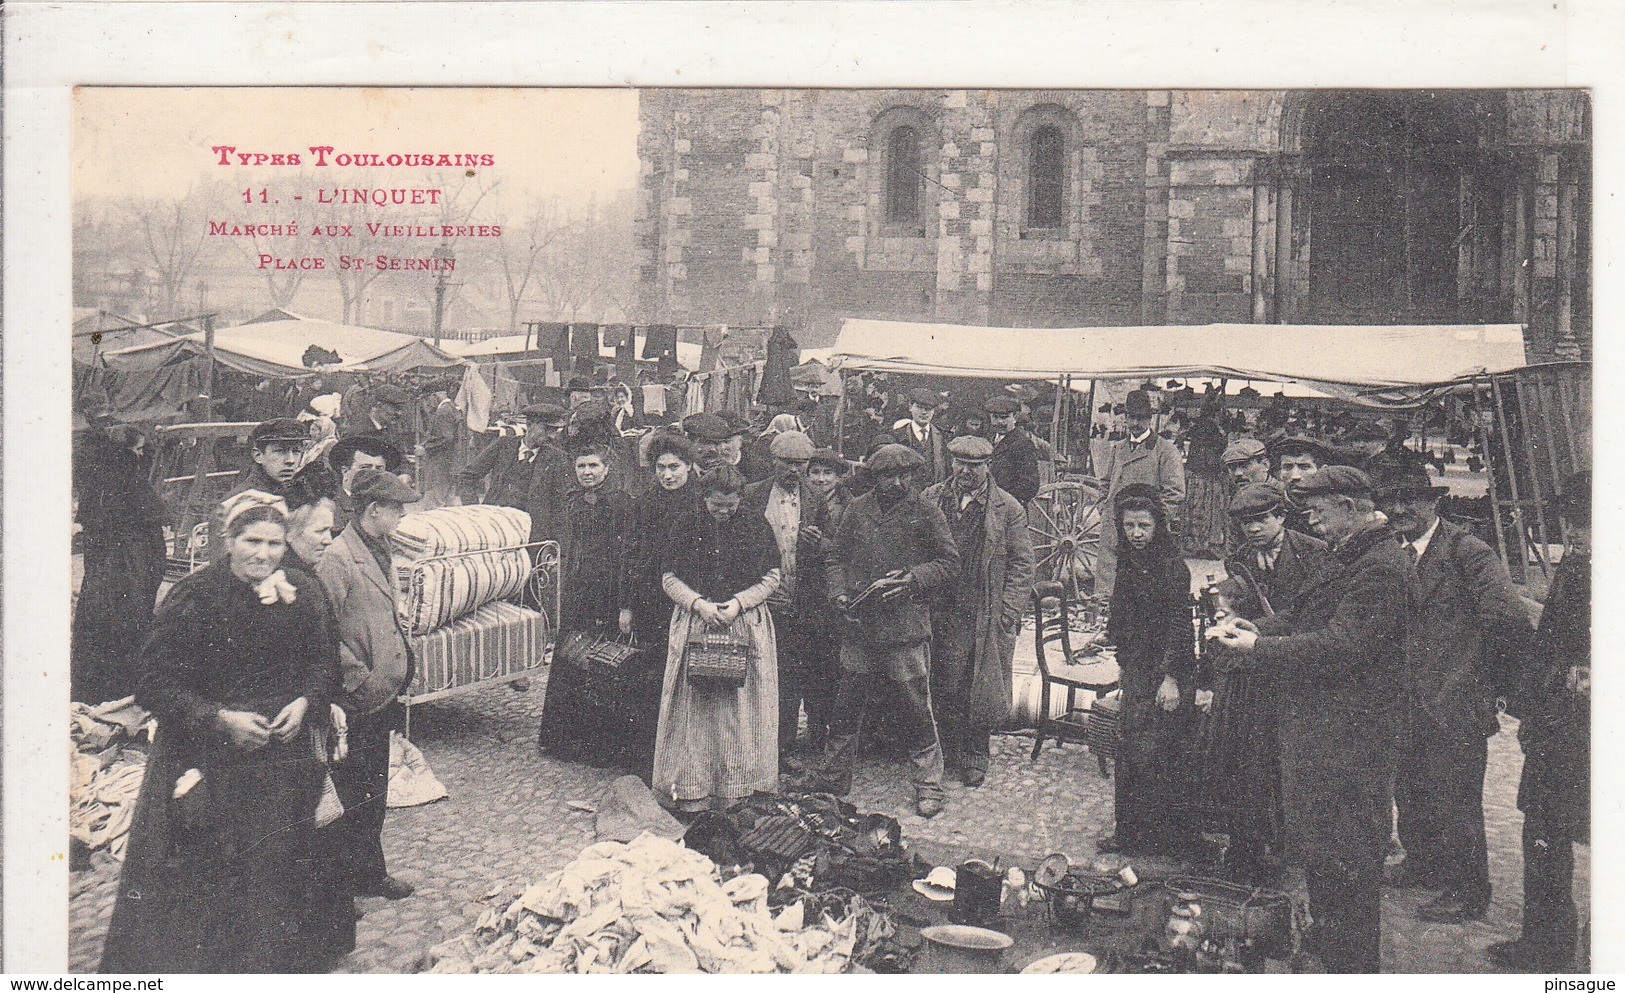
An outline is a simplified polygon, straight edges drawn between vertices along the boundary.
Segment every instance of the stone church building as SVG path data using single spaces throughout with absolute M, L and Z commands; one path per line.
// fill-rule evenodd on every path
M 1530 360 L 1590 357 L 1590 97 L 1582 90 L 1343 91 L 648 89 L 640 95 L 639 321 L 682 324 L 785 325 L 809 348 L 829 344 L 846 316 L 1006 326 L 1069 326 L 1236 322 L 1364 324 L 1525 322 Z

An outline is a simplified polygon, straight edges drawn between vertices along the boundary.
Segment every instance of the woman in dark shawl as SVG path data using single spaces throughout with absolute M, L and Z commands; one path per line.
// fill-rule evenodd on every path
M 1188 808 L 1190 777 L 1180 771 L 1186 760 L 1184 739 L 1190 738 L 1195 659 L 1190 607 L 1190 574 L 1166 525 L 1158 492 L 1146 484 L 1130 484 L 1116 498 L 1115 519 L 1121 552 L 1108 621 L 1108 633 L 1116 643 L 1122 686 L 1121 735 L 1117 750 L 1115 776 L 1115 833 L 1098 840 L 1098 850 L 1148 854 L 1173 852 L 1188 834 L 1182 813 Z
M 693 526 L 693 518 L 701 509 L 695 451 L 687 440 L 675 434 L 659 434 L 649 444 L 647 454 L 655 485 L 634 499 L 622 557 L 619 629 L 642 649 L 630 664 L 637 668 L 625 674 L 624 716 L 628 727 L 629 755 L 634 770 L 647 781 L 651 774 L 666 658 L 666 644 L 672 605 L 662 589 L 663 554 L 672 534 Z
M 620 487 L 611 484 L 605 447 L 589 441 L 572 452 L 577 486 L 566 497 L 560 538 L 562 607 L 559 628 L 559 645 L 574 632 L 610 638 L 616 634 L 620 604 L 621 561 L 632 501 Z M 539 748 L 561 758 L 610 766 L 625 762 L 626 728 L 615 693 L 588 681 L 593 677 L 568 662 L 556 659 L 550 667 L 538 736 Z
M 311 737 L 312 725 L 326 725 L 337 676 L 336 656 L 317 579 L 302 571 L 282 569 L 287 511 L 280 499 L 252 490 L 232 499 L 225 510 L 225 552 L 218 561 L 179 582 L 168 595 L 140 652 L 136 701 L 157 717 L 158 729 L 137 804 L 128 853 L 100 968 L 110 973 L 297 972 L 328 967 L 308 901 L 313 889 L 312 837 L 325 768 Z
M 82 527 L 83 578 L 72 624 L 71 693 L 73 701 L 96 703 L 124 698 L 134 692 L 137 677 L 135 653 L 150 628 L 154 606 L 167 561 L 164 537 L 165 506 L 150 484 L 143 453 L 145 438 L 136 430 L 116 425 L 110 432 L 92 431 L 78 438 L 73 452 L 73 484 L 77 502 L 77 519 Z
M 674 532 L 663 561 L 663 587 L 672 604 L 667 658 L 652 781 L 656 795 L 684 812 L 693 812 L 742 800 L 755 792 L 775 792 L 778 780 L 778 681 L 775 632 L 766 600 L 777 590 L 780 580 L 778 548 L 768 523 L 758 515 L 738 513 L 744 478 L 732 467 L 722 466 L 706 475 L 700 484 L 707 512 L 694 518 L 694 526 Z M 744 685 L 736 687 L 692 679 L 688 672 L 688 643 L 707 630 L 725 630 L 748 645 L 748 667 Z

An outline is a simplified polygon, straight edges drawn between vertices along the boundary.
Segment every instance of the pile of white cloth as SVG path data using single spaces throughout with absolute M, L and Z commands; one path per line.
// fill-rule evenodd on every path
M 472 931 L 436 946 L 428 953 L 431 973 L 838 973 L 846 970 L 854 953 L 861 910 L 855 909 L 842 920 L 805 921 L 804 903 L 792 902 L 775 916 L 768 908 L 769 880 L 754 873 L 723 881 L 715 863 L 678 843 L 645 832 L 629 843 L 601 842 L 588 847 L 570 865 L 532 885 L 503 911 L 490 906 Z
M 81 703 L 71 704 L 70 799 L 70 835 L 91 850 L 105 848 L 115 859 L 123 859 L 146 764 L 146 752 L 130 746 L 140 734 L 150 728 L 150 716 L 134 703 L 133 696 L 92 706 Z

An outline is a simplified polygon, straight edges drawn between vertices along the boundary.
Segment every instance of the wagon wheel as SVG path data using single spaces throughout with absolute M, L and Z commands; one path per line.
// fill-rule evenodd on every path
M 1085 598 L 1093 591 L 1102 524 L 1098 488 L 1076 480 L 1062 480 L 1042 487 L 1032 502 L 1029 523 L 1036 559 L 1036 579 L 1044 581 L 1056 581 L 1067 585 L 1073 601 Z

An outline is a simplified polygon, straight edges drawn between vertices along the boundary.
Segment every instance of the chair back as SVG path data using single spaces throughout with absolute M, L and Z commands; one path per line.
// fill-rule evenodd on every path
M 1063 664 L 1072 659 L 1072 647 L 1070 642 L 1069 609 L 1070 605 L 1066 585 L 1060 582 L 1048 581 L 1035 584 L 1032 595 L 1034 612 L 1033 630 L 1036 660 L 1042 675 L 1047 681 L 1050 676 L 1046 655 L 1046 646 L 1059 642 Z M 1046 609 L 1046 602 L 1054 601 L 1055 606 L 1053 610 Z

